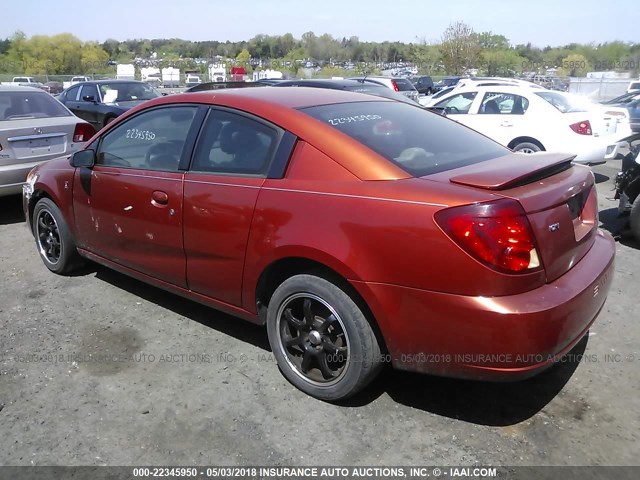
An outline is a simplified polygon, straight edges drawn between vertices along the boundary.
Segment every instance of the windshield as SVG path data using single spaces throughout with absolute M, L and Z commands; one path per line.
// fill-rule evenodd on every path
M 583 112 L 589 111 L 593 106 L 589 100 L 575 96 L 553 92 L 548 92 L 536 92 L 534 93 L 542 98 L 562 113 Z
M 99 84 L 99 86 L 104 103 L 131 101 L 149 100 L 162 96 L 156 89 L 145 83 L 131 82 L 133 83 L 107 83 Z
M 11 91 L 9 92 L 0 92 L 0 121 L 34 118 L 62 117 L 71 116 L 70 112 L 49 94 L 45 92 L 30 91 L 20 92 Z
M 341 132 L 353 138 L 400 167 L 412 175 L 418 177 L 465 166 L 506 155 L 509 150 L 472 130 L 436 114 L 398 102 L 357 102 L 308 107 L 300 110 L 307 114 L 335 128 Z

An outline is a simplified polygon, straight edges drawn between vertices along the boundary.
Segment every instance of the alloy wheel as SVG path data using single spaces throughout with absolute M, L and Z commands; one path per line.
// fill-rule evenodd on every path
M 281 305 L 277 313 L 277 325 L 278 345 L 287 362 L 295 373 L 309 383 L 319 386 L 330 386 L 338 382 L 345 374 L 351 361 L 349 339 L 342 320 L 333 307 L 323 299 L 311 293 L 297 293 L 287 298 Z

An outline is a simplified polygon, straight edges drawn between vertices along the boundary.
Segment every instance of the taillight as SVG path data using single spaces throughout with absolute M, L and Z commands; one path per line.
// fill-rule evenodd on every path
M 436 222 L 447 235 L 467 253 L 492 269 L 507 273 L 529 273 L 542 269 L 532 229 L 524 211 L 516 200 L 502 199 L 496 201 L 449 208 L 437 212 L 434 216 Z
M 391 82 L 393 89 L 397 92 L 401 91 L 400 90 L 395 80 L 391 80 Z
M 586 120 L 570 125 L 570 128 L 575 132 L 582 135 L 592 135 L 592 131 L 591 126 L 589 120 Z
M 95 128 L 91 124 L 85 123 L 76 124 L 73 136 L 73 143 L 87 142 L 96 132 Z

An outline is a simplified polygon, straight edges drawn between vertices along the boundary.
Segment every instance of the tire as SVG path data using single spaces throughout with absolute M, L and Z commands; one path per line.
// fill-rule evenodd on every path
M 528 142 L 522 142 L 518 144 L 513 148 L 513 152 L 530 153 L 539 152 L 543 149 L 538 145 L 534 143 Z
M 286 378 L 300 390 L 318 399 L 332 401 L 345 399 L 357 393 L 374 379 L 383 366 L 380 347 L 370 324 L 356 303 L 340 288 L 326 279 L 312 275 L 303 274 L 290 277 L 276 289 L 270 301 L 267 316 L 267 330 L 270 344 L 279 367 Z
M 103 123 L 103 128 L 110 124 L 114 119 L 115 121 L 115 117 L 106 117 Z
M 81 258 L 77 252 L 76 246 L 72 236 L 61 212 L 54 202 L 47 198 L 42 198 L 35 206 L 32 219 L 33 231 L 38 251 L 43 262 L 48 269 L 57 274 L 68 274 L 83 263 Z
M 631 210 L 629 218 L 630 225 L 630 229 L 636 241 L 640 242 L 640 194 L 637 195 L 633 204 Z

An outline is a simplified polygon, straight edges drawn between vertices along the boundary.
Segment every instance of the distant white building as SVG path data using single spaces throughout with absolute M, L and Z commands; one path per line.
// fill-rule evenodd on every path
M 265 79 L 283 79 L 283 73 L 279 71 L 270 69 L 255 71 L 253 73 L 253 81 Z

